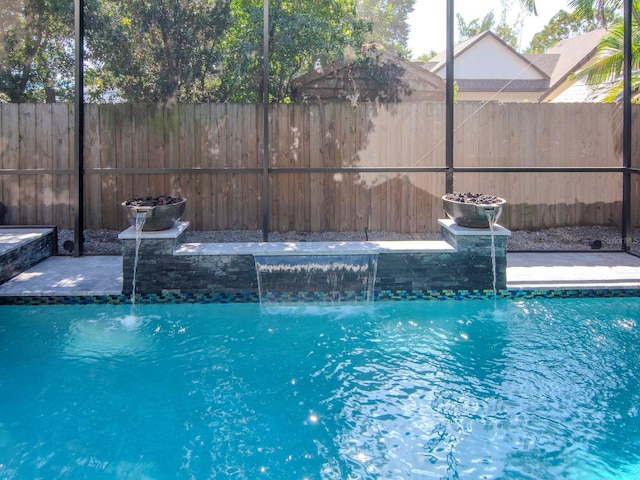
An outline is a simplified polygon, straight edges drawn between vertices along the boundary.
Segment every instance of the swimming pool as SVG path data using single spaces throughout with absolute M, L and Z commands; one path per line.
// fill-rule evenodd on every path
M 592 299 L 559 299 L 384 302 L 354 307 L 305 306 L 263 309 L 256 304 L 137 305 L 133 317 L 130 305 L 0 306 L 0 478 L 80 478 L 391 479 L 409 478 L 530 479 L 631 479 L 640 476 L 639 298 L 596 298 Z

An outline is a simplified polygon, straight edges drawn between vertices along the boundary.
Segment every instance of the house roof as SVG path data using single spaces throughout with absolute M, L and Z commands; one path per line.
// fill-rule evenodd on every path
M 539 101 L 543 101 L 567 87 L 567 82 L 571 74 L 583 67 L 595 56 L 598 45 L 603 36 L 607 33 L 607 29 L 600 29 L 563 40 L 541 54 L 521 54 L 514 49 L 492 32 L 488 31 L 483 32 L 462 42 L 454 47 L 454 59 L 459 60 L 466 53 L 472 53 L 473 48 L 478 49 L 480 44 L 490 39 L 497 41 L 502 47 L 500 53 L 514 60 L 518 59 L 526 64 L 527 73 L 531 74 L 529 79 L 515 78 L 510 79 L 500 78 L 493 79 L 483 78 L 455 78 L 461 91 L 495 92 L 506 91 L 540 92 Z M 420 64 L 431 72 L 442 74 L 442 70 L 446 67 L 446 50 L 433 57 L 430 61 Z M 534 78 L 537 73 L 539 78 Z
M 413 63 L 398 56 L 377 48 L 373 48 L 364 54 L 376 61 L 378 65 L 392 65 L 399 68 L 392 70 L 401 75 L 401 87 L 408 97 L 415 96 L 419 99 L 444 100 L 444 80 L 437 75 Z M 307 97 L 312 98 L 320 91 L 326 97 L 332 89 L 337 90 L 344 86 L 341 82 L 347 75 L 350 79 L 366 83 L 367 79 L 358 74 L 353 68 L 353 61 L 345 60 L 339 60 L 319 67 L 294 79 L 292 83 L 292 89 L 299 93 L 307 91 Z M 314 93 L 309 95 L 309 91 Z
M 534 70 L 539 70 L 540 75 L 547 76 L 547 73 L 536 64 L 532 64 L 528 58 L 515 50 L 503 40 L 491 31 L 487 30 L 464 41 L 454 46 L 454 59 L 461 56 L 461 55 L 489 37 L 499 42 L 506 50 L 510 54 L 518 58 L 527 64 L 531 65 Z M 433 57 L 428 63 L 430 71 L 436 73 L 446 67 L 446 50 Z
M 548 73 L 511 47 L 491 31 L 485 31 L 468 39 L 454 47 L 454 59 L 457 63 L 455 78 L 460 92 L 510 93 L 529 92 L 529 96 L 545 92 L 549 85 L 550 77 Z M 445 76 L 446 62 L 446 51 L 439 54 L 424 66 L 440 76 Z
M 558 57 L 553 59 L 554 67 L 550 75 L 551 80 L 549 89 L 539 100 L 543 100 L 549 96 L 568 79 L 570 75 L 586 65 L 595 55 L 601 39 L 609 32 L 605 29 L 599 29 L 580 35 L 562 40 L 542 54 L 537 56 L 533 55 L 529 55 L 531 61 L 540 66 L 546 62 L 551 64 L 551 60 L 545 57 Z

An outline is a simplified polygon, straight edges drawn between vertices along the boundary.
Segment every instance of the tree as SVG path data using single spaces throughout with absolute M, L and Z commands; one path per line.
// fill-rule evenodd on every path
M 415 0 L 357 0 L 357 13 L 360 19 L 370 23 L 370 31 L 364 34 L 363 40 L 367 43 L 376 44 L 405 58 L 409 56 L 408 40 L 409 34 L 408 16 L 413 11 Z
M 90 92 L 97 97 L 111 89 L 117 90 L 123 99 L 133 102 L 196 102 L 213 100 L 219 86 L 222 57 L 222 43 L 229 21 L 229 5 L 228 1 L 204 0 L 192 0 L 181 2 L 170 0 L 131 0 L 124 2 L 117 0 L 93 0 L 87 13 L 87 44 L 91 68 L 88 73 Z
M 609 80 L 615 82 L 608 92 L 605 101 L 613 101 L 618 98 L 623 88 L 621 77 L 623 72 L 624 55 L 623 51 L 624 41 L 624 25 L 623 21 L 618 21 L 601 40 L 597 50 L 595 63 L 573 74 L 574 78 L 586 78 L 587 84 L 597 85 Z M 597 18 L 601 26 L 607 25 L 610 19 L 616 19 L 612 12 L 619 12 L 624 0 L 572 0 L 568 3 L 580 14 L 587 17 L 591 16 Z M 637 71 L 640 67 L 640 31 L 638 27 L 640 20 L 639 2 L 634 1 L 632 5 L 632 62 L 631 71 Z M 633 97 L 634 101 L 640 101 L 640 77 L 634 73 L 631 77 Z M 535 2 L 528 2 L 535 6 Z
M 461 15 L 457 14 L 459 37 L 461 41 L 465 40 L 488 30 L 492 31 L 507 44 L 514 48 L 517 48 L 518 40 L 518 30 L 508 25 L 506 20 L 506 16 L 508 9 L 508 3 L 503 1 L 503 6 L 500 23 L 496 26 L 494 13 L 490 12 L 482 19 L 475 19 L 467 23 Z
M 557 14 L 553 16 L 549 22 L 543 29 L 533 37 L 527 53 L 542 53 L 562 40 L 577 35 L 583 34 L 601 27 L 598 21 L 594 16 L 589 17 L 585 17 L 583 13 L 560 10 Z M 615 18 L 612 10 L 610 18 Z
M 310 71 L 315 67 L 360 51 L 363 44 L 363 35 L 370 25 L 357 17 L 355 0 L 325 0 L 317 2 L 291 2 L 284 0 L 271 0 L 269 34 L 269 94 L 271 101 L 278 102 L 287 101 L 291 92 L 291 82 L 295 76 Z M 221 88 L 219 92 L 219 100 L 251 102 L 259 101 L 262 96 L 262 34 L 263 17 L 262 0 L 231 0 L 231 23 L 225 46 Z
M 459 40 L 463 41 L 488 30 L 492 30 L 495 24 L 495 17 L 492 11 L 487 13 L 483 19 L 474 19 L 467 23 L 460 13 L 456 14 L 458 26 Z
M 72 97 L 73 93 L 74 52 L 73 47 L 73 2 L 62 0 L 22 0 L 11 4 L 4 2 L 0 9 L 2 21 L 0 37 L 0 92 L 13 103 L 53 101 Z
M 575 9 L 576 13 L 588 18 L 593 18 L 601 28 L 606 28 L 615 21 L 616 12 L 621 10 L 623 6 L 623 0 L 573 0 L 569 2 L 570 6 Z
M 603 101 L 616 101 L 623 90 L 623 83 L 621 79 L 623 72 L 624 55 L 623 51 L 624 39 L 624 24 L 620 22 L 612 27 L 607 35 L 602 38 L 597 50 L 595 63 L 575 73 L 574 78 L 586 78 L 587 84 L 592 85 L 598 85 L 607 81 L 614 81 Z M 632 33 L 632 62 L 631 69 L 634 73 L 640 70 L 640 30 L 635 23 Z M 636 102 L 640 101 L 640 78 L 637 74 L 633 74 L 631 80 L 632 84 L 633 100 Z
M 434 50 L 432 49 L 428 52 L 426 52 L 420 55 L 416 58 L 415 57 L 414 61 L 421 62 L 427 62 L 437 55 L 438 53 Z
M 578 13 L 588 18 L 596 18 L 599 22 L 600 27 L 606 28 L 614 19 L 610 17 L 611 12 L 620 11 L 623 6 L 624 0 L 570 0 L 567 4 L 571 7 Z M 535 0 L 520 0 L 521 5 L 529 12 L 537 15 Z M 632 13 L 635 19 L 636 23 L 640 24 L 640 13 L 637 7 L 634 6 Z
M 507 13 L 513 10 L 513 0 L 501 0 L 501 16 L 499 24 L 495 27 L 494 31 L 498 37 L 499 37 L 514 49 L 519 49 L 519 35 L 522 28 L 522 21 L 521 16 L 519 13 L 514 26 L 510 26 L 507 22 Z
M 263 0 L 84 0 L 86 13 L 85 72 L 86 94 L 95 100 L 104 101 L 108 92 L 115 92 L 122 101 L 142 102 L 256 101 L 261 98 Z M 408 28 L 406 20 L 415 0 L 326 0 L 315 2 L 292 2 L 288 0 L 270 0 L 269 46 L 270 50 L 270 96 L 273 101 L 288 101 L 292 78 L 321 64 L 347 57 L 356 57 L 367 41 L 375 42 L 402 54 L 408 54 L 407 46 Z M 73 0 L 16 0 L 15 5 L 0 1 L 2 45 L 0 49 L 0 96 L 13 102 L 43 101 L 47 98 L 71 98 L 73 91 L 74 43 Z
M 528 12 L 533 14 L 537 16 L 537 11 L 535 3 L 535 0 L 520 0 L 520 2 L 523 8 Z

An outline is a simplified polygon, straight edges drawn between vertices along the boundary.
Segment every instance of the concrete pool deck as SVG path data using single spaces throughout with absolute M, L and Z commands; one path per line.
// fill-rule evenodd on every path
M 566 253 L 507 253 L 507 286 L 508 290 L 585 289 L 640 289 L 640 258 L 620 252 L 604 252 Z M 81 257 L 53 256 L 28 269 L 0 286 L 0 296 L 59 296 L 118 295 L 122 293 L 122 256 L 85 256 Z

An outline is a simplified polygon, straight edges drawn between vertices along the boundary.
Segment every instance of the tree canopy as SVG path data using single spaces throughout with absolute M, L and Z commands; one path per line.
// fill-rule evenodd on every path
M 606 82 L 613 82 L 604 99 L 606 101 L 614 101 L 618 99 L 622 89 L 622 85 L 624 32 L 624 27 L 621 15 L 624 0 L 570 0 L 569 5 L 573 7 L 578 17 L 593 19 L 599 27 L 607 27 L 609 31 L 601 40 L 598 47 L 594 63 L 573 74 L 573 78 L 586 78 L 587 84 L 596 85 Z M 631 9 L 632 21 L 632 71 L 637 72 L 640 68 L 640 28 L 640 4 L 639 0 L 633 0 Z M 640 101 L 640 77 L 634 73 L 631 78 L 634 101 Z M 529 2 L 535 9 L 535 2 Z
M 369 24 L 357 17 L 355 1 L 347 0 L 327 0 L 320 2 L 292 2 L 284 0 L 271 0 L 269 10 L 270 15 L 269 36 L 269 94 L 271 99 L 278 102 L 286 100 L 290 93 L 290 84 L 294 77 L 311 70 L 316 65 L 343 58 L 346 51 L 357 52 L 362 48 L 364 32 L 369 28 Z M 263 17 L 262 0 L 232 0 L 230 28 L 224 42 L 223 64 L 219 99 L 227 101 L 258 101 L 262 95 L 262 33 Z
M 492 10 L 481 19 L 479 18 L 466 22 L 461 14 L 457 14 L 458 28 L 460 40 L 464 40 L 488 30 L 493 32 L 506 43 L 515 49 L 517 48 L 519 36 L 519 29 L 517 25 L 512 26 L 507 23 L 507 12 L 511 6 L 511 1 L 503 0 L 500 21 L 496 25 L 496 19 Z
M 94 101 L 163 102 L 256 101 L 261 97 L 262 87 L 263 0 L 85 0 L 85 94 Z M 269 0 L 270 13 L 269 38 L 269 94 L 272 101 L 288 101 L 292 79 L 320 64 L 358 55 L 366 44 L 376 44 L 401 55 L 408 55 L 408 28 L 407 19 L 415 0 L 326 0 L 315 2 L 292 2 L 288 0 Z M 74 83 L 74 35 L 73 0 L 16 0 L 14 4 L 2 3 L 0 10 L 2 45 L 0 49 L 0 98 L 13 102 L 63 101 L 72 98 Z
M 409 29 L 408 18 L 414 7 L 415 0 L 357 0 L 357 16 L 371 25 L 364 34 L 363 40 L 367 43 L 376 44 L 405 58 L 409 57 L 410 53 L 408 47 Z
M 93 0 L 87 13 L 87 34 L 88 56 L 92 63 L 93 93 L 97 94 L 109 89 L 115 89 L 126 99 L 134 102 L 207 101 L 212 100 L 221 61 L 221 44 L 229 19 L 229 3 L 206 0 L 190 0 L 186 2 L 177 2 L 170 0 L 132 0 L 125 2 L 117 0 Z
M 62 98 L 71 98 L 73 94 L 73 86 L 69 81 L 68 72 L 73 71 L 74 62 L 72 37 L 73 33 L 73 3 L 65 0 L 19 0 L 12 3 L 2 2 L 0 11 L 0 91 L 8 101 L 17 103 L 53 101 L 57 95 Z
M 585 16 L 584 12 L 575 11 L 571 12 L 561 10 L 554 15 L 544 28 L 532 38 L 530 45 L 526 51 L 528 53 L 542 53 L 562 40 L 574 36 L 582 34 L 598 29 L 601 25 L 599 20 L 591 12 L 589 16 Z M 616 12 L 612 10 L 607 14 L 608 18 L 615 18 Z
M 598 47 L 595 63 L 575 73 L 574 78 L 586 78 L 587 84 L 598 85 L 604 82 L 613 82 L 603 100 L 608 101 L 615 101 L 619 99 L 623 90 L 623 84 L 622 80 L 624 57 L 623 49 L 624 41 L 624 30 L 622 22 L 612 26 L 608 34 L 603 37 Z M 640 71 L 640 31 L 635 24 L 632 34 L 632 63 L 631 68 L 632 72 Z M 631 78 L 632 88 L 632 100 L 636 103 L 640 101 L 640 77 L 637 73 L 633 73 Z

